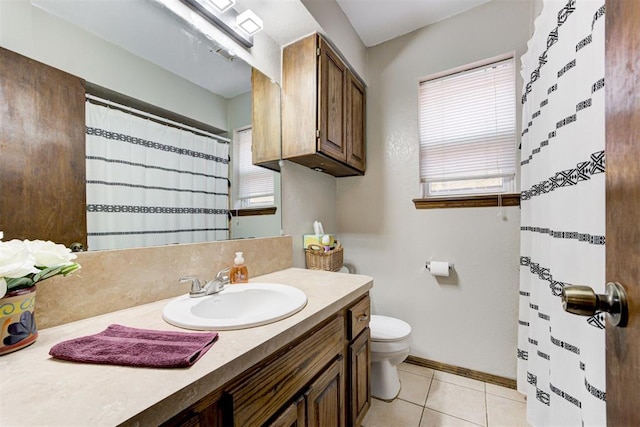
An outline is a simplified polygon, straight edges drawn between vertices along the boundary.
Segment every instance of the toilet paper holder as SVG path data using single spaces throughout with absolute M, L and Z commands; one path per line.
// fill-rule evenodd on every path
M 449 271 L 453 271 L 454 265 L 453 263 L 449 263 L 448 266 Z M 426 266 L 425 267 L 430 270 L 431 270 L 431 264 L 430 262 L 426 262 Z

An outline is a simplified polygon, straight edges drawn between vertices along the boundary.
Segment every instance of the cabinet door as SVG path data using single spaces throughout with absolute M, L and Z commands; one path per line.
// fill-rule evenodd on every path
M 186 410 L 163 423 L 160 427 L 225 427 L 233 425 L 233 421 L 230 417 L 230 402 L 218 393 L 214 393 Z
M 348 70 L 346 66 L 323 39 L 320 39 L 319 77 L 318 100 L 318 120 L 319 136 L 317 150 L 337 160 L 345 162 L 347 150 L 346 145 L 346 91 L 348 75 Z
M 252 70 L 252 163 L 269 169 L 278 171 L 280 170 L 279 161 L 281 157 L 281 126 L 280 103 L 280 87 L 269 78 L 258 70 L 254 68 Z
M 370 372 L 371 368 L 370 345 L 370 329 L 366 328 L 359 336 L 349 347 L 349 362 L 350 370 L 349 389 L 350 397 L 349 407 L 350 425 L 360 425 L 370 406 L 371 400 Z
M 309 427 L 345 427 L 344 396 L 345 384 L 343 371 L 344 359 L 341 357 L 336 360 L 322 373 L 318 379 L 313 382 L 306 393 L 307 418 Z
M 300 397 L 297 401 L 288 406 L 281 415 L 276 418 L 273 422 L 268 424 L 271 427 L 306 427 L 306 423 L 305 402 L 304 397 Z
M 366 114 L 366 99 L 365 88 L 353 74 L 349 71 L 348 75 L 347 94 L 347 135 L 346 139 L 347 147 L 346 161 L 350 165 L 361 171 L 365 171 L 366 147 L 366 122 L 365 118 Z
M 18 239 L 37 239 L 50 240 L 68 246 L 77 241 L 87 247 L 85 149 L 85 82 L 80 78 L 38 62 L 14 52 L 0 48 L 0 171 L 0 218 L 5 240 Z

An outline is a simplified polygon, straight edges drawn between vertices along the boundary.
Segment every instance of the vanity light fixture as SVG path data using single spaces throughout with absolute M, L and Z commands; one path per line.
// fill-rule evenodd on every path
M 248 9 L 244 12 L 243 12 L 236 17 L 236 24 L 244 31 L 249 35 L 253 35 L 258 32 L 263 28 L 263 23 L 262 19 L 255 14 L 252 10 Z
M 235 0 L 206 0 L 202 3 L 207 4 L 209 4 L 215 7 L 218 11 L 223 13 L 235 5 Z
M 239 15 L 237 11 L 232 7 L 236 0 L 180 0 L 189 6 L 205 19 L 218 28 L 223 31 L 246 48 L 251 48 L 253 45 L 253 35 L 262 28 L 262 20 L 252 12 L 251 20 L 245 25 L 251 25 L 246 28 L 241 28 L 237 22 Z M 260 28 L 256 29 L 257 25 Z

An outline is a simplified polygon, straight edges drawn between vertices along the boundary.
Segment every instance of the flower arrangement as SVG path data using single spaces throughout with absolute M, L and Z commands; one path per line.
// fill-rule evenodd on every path
M 63 245 L 54 243 L 50 241 L 34 240 L 18 240 L 2 241 L 4 233 L 0 232 L 0 299 L 9 291 L 32 287 L 38 282 L 57 275 L 61 274 L 66 276 L 80 268 L 79 264 L 71 261 L 78 257 Z

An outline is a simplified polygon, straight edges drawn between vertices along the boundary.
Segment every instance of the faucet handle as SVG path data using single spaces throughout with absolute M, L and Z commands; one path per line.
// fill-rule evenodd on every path
M 230 275 L 230 268 L 225 268 L 217 273 L 215 277 L 215 281 L 216 280 L 227 283 L 229 282 L 230 278 L 229 273 Z
M 183 283 L 181 282 L 191 281 L 191 289 L 189 294 L 191 297 L 200 296 L 204 294 L 205 292 L 200 283 L 199 279 L 192 276 L 183 276 L 179 278 L 179 282 Z

